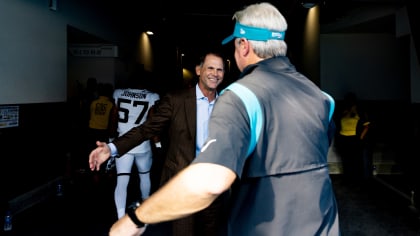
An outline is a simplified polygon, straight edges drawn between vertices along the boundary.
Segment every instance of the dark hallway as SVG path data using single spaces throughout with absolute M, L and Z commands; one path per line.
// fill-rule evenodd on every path
M 63 196 L 53 196 L 23 212 L 13 217 L 13 230 L 8 232 L 1 232 L 5 235 L 24 236 L 86 236 L 105 236 L 112 223 L 116 220 L 116 216 L 113 199 L 113 191 L 114 181 L 112 177 L 103 178 L 101 182 L 96 182 L 91 173 L 84 173 L 63 185 Z M 420 221 L 419 214 L 411 206 L 411 202 L 399 195 L 392 186 L 383 182 L 383 178 L 392 178 L 395 184 L 400 184 L 397 176 L 375 176 L 372 181 L 359 186 L 353 185 L 345 185 L 342 181 L 341 175 L 335 173 L 332 177 L 339 207 L 342 236 L 368 236 L 372 235 L 389 236 L 413 236 L 420 235 Z M 146 235 L 168 235 L 166 224 L 149 226 Z M 136 193 L 131 190 L 132 195 Z

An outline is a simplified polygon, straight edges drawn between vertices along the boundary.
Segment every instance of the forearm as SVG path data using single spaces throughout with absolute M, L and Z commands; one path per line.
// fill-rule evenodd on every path
M 127 153 L 128 151 L 137 146 L 147 139 L 141 130 L 140 127 L 134 127 L 127 132 L 121 136 L 113 140 L 112 142 L 115 146 L 117 149 L 119 155 L 121 156 Z
M 173 178 L 164 186 L 149 198 L 136 210 L 136 214 L 139 219 L 145 223 L 150 224 L 177 219 L 197 212 L 209 206 L 217 197 L 228 189 L 235 178 L 235 174 L 222 167 L 208 168 L 208 166 L 213 164 L 194 164 L 189 166 Z M 203 168 L 205 165 L 207 168 Z
M 118 153 L 121 157 L 123 155 L 133 148 L 139 145 L 145 141 L 150 139 L 155 136 L 160 136 L 162 131 L 165 127 L 167 121 L 166 117 L 155 116 L 145 121 L 142 125 L 134 127 L 124 134 L 113 141 L 114 145 L 117 147 Z
M 361 133 L 360 138 L 362 141 L 364 139 L 368 131 L 369 127 L 370 126 L 365 126 Z
M 196 190 L 193 190 L 191 185 L 184 185 L 183 175 L 179 175 L 174 178 L 149 198 L 137 209 L 136 214 L 140 220 L 148 224 L 152 224 L 181 218 L 199 211 L 210 205 L 211 203 L 217 196 L 209 193 L 201 193 Z

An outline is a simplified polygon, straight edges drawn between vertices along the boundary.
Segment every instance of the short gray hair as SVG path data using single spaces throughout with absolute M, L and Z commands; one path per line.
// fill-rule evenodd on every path
M 276 7 L 269 3 L 264 2 L 253 4 L 248 6 L 242 10 L 238 11 L 233 15 L 233 19 L 235 19 L 241 24 L 254 27 L 263 28 L 275 31 L 287 31 L 287 23 L 283 15 L 279 11 Z M 261 41 L 249 40 L 249 41 L 253 48 L 256 55 L 262 58 L 270 58 L 276 56 L 286 56 L 287 50 L 287 43 L 283 40 L 275 40 Z

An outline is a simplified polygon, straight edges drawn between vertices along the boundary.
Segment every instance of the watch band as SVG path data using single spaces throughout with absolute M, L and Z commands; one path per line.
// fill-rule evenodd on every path
M 129 217 L 132 221 L 134 223 L 138 226 L 136 227 L 139 228 L 145 227 L 145 223 L 141 222 L 137 217 L 135 213 L 135 211 L 140 205 L 140 203 L 139 202 L 135 202 L 137 203 L 133 204 L 128 208 L 127 213 Z

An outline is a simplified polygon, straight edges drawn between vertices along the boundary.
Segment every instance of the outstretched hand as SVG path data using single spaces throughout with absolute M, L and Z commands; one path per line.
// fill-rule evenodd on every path
M 96 142 L 97 148 L 92 151 L 89 156 L 89 166 L 92 171 L 96 170 L 99 171 L 100 169 L 100 165 L 103 163 L 110 157 L 111 153 L 110 149 L 107 144 L 108 143 L 98 141 Z

